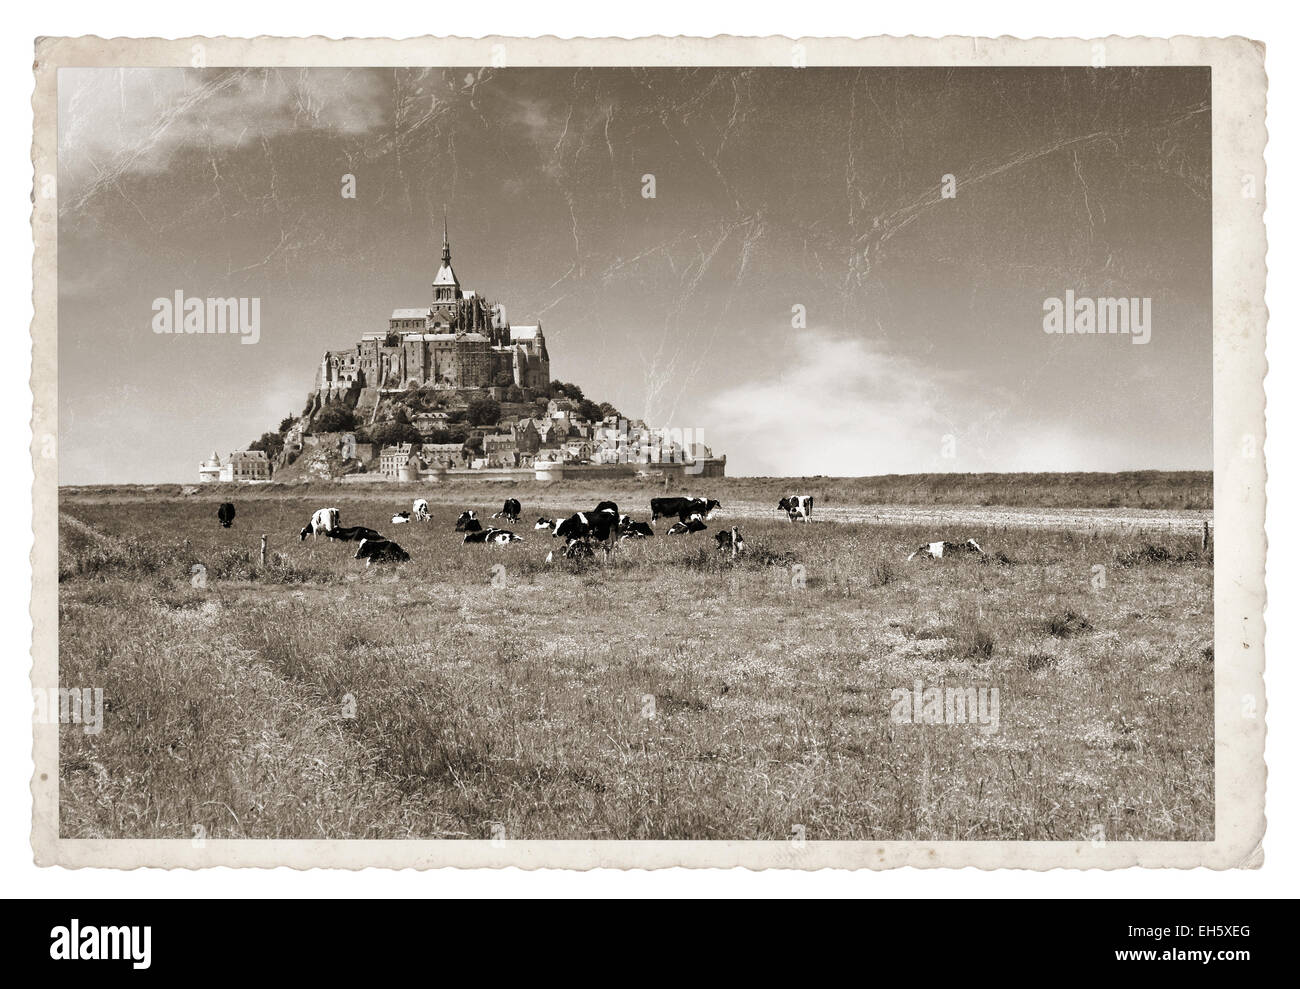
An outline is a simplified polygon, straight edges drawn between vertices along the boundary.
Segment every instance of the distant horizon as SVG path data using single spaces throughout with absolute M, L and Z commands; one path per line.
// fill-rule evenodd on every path
M 1203 474 L 1213 478 L 1214 468 L 1135 468 L 1110 471 L 932 471 L 855 475 L 749 475 L 729 473 L 724 477 L 699 478 L 699 486 L 732 480 L 765 481 L 863 481 L 895 478 L 992 477 L 1044 476 L 1049 477 L 1072 476 L 1115 477 L 1144 474 L 1172 475 L 1177 474 Z M 200 482 L 196 479 L 171 480 L 80 482 L 60 482 L 58 488 L 119 487 L 171 485 L 192 486 L 199 488 L 227 486 L 257 488 L 281 484 L 288 487 L 308 487 L 312 485 L 340 485 L 360 491 L 369 491 L 386 487 L 427 486 L 436 488 L 446 482 L 410 481 L 388 481 L 363 484 L 336 479 L 313 478 L 309 480 L 296 479 L 280 483 L 274 477 L 268 482 Z M 643 479 L 634 476 L 603 478 L 567 478 L 558 482 L 537 482 L 557 484 L 637 483 Z M 509 486 L 484 474 L 481 483 L 490 490 Z M 452 475 L 451 484 L 477 480 L 471 471 Z M 680 483 L 688 484 L 694 479 L 689 474 Z

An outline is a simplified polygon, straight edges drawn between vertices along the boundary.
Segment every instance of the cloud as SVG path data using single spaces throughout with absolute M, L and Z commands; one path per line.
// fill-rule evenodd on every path
M 782 373 L 721 391 L 705 407 L 711 447 L 728 455 L 728 472 L 740 475 L 798 475 L 858 476 L 896 473 L 1004 470 L 1099 470 L 1108 455 L 1104 442 L 1084 442 L 1069 424 L 1032 420 L 1023 414 L 1016 394 L 988 385 L 972 373 L 944 370 L 886 350 L 882 345 L 856 338 L 838 338 L 816 331 L 805 331 L 794 340 L 789 366 Z
M 204 149 L 214 154 L 291 133 L 318 130 L 345 137 L 370 134 L 386 121 L 388 95 L 378 76 L 365 70 L 240 69 L 230 70 L 66 68 L 59 71 L 59 148 L 61 208 L 80 209 L 98 191 L 126 176 L 165 172 L 176 152 L 183 149 Z

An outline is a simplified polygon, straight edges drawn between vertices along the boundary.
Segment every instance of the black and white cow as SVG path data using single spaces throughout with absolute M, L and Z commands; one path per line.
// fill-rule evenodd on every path
M 392 516 L 391 521 L 392 524 L 405 524 L 411 522 L 411 513 L 408 511 L 402 511 Z
M 509 498 L 504 501 L 502 510 L 491 517 L 494 519 L 502 519 L 511 523 L 517 523 L 522 512 L 522 508 L 520 503 L 517 499 Z
M 483 531 L 483 527 L 477 518 L 476 512 L 472 510 L 468 510 L 462 512 L 457 521 L 455 527 L 455 531 L 462 532 L 476 532 Z
M 611 514 L 617 520 L 619 517 L 619 512 L 617 504 L 612 501 L 600 501 L 592 512 L 596 514 Z
M 353 559 L 365 559 L 367 567 L 374 563 L 399 562 L 408 562 L 411 556 L 396 543 L 385 539 L 363 539 Z
M 498 530 L 490 527 L 484 530 L 481 526 L 478 530 L 467 531 L 462 541 L 462 545 L 469 544 L 477 544 L 486 543 Z
M 812 496 L 796 495 L 788 497 L 783 497 L 778 504 L 778 509 L 786 513 L 790 521 L 800 520 L 808 522 L 811 516 L 814 500 Z
M 737 527 L 733 527 L 729 530 L 725 530 L 716 534 L 715 539 L 718 551 L 730 551 L 733 558 L 745 551 L 745 543 L 742 535 Z
M 923 558 L 939 559 L 947 555 L 955 555 L 965 553 L 983 554 L 983 550 L 973 538 L 961 543 L 941 541 L 932 542 L 921 546 L 908 557 L 909 561 L 919 556 Z
M 668 536 L 694 533 L 706 530 L 707 527 L 697 514 L 688 520 L 676 522 L 667 532 Z
M 687 522 L 692 516 L 699 516 L 703 518 L 711 518 L 715 511 L 722 507 L 719 501 L 712 499 L 690 498 L 653 498 L 650 503 L 652 522 L 661 517 L 677 517 L 681 523 Z
M 539 517 L 534 527 L 536 530 L 549 529 L 554 530 L 558 520 L 545 517 Z
M 236 513 L 234 504 L 229 502 L 224 502 L 219 505 L 217 516 L 221 527 L 226 528 L 230 528 L 233 523 Z
M 590 513 L 578 512 L 566 519 L 553 525 L 552 536 L 563 538 L 567 540 L 592 538 L 603 542 L 608 540 L 612 531 L 617 528 L 617 514 L 603 511 L 598 513 Z
M 308 525 L 300 529 L 300 541 L 304 540 L 309 533 L 315 538 L 320 534 L 327 534 L 340 525 L 340 514 L 338 508 L 324 508 L 316 511 Z
M 655 534 L 653 529 L 648 523 L 642 522 L 633 522 L 629 520 L 626 525 L 620 524 L 619 529 L 620 539 L 632 539 L 653 537 Z
M 491 529 L 488 534 L 488 540 L 493 543 L 499 545 L 507 545 L 510 543 L 523 541 L 523 537 L 515 532 L 504 529 Z
M 417 521 L 426 521 L 430 518 L 429 511 L 429 504 L 426 499 L 419 498 L 413 502 L 412 515 L 413 519 Z
M 355 526 L 351 527 L 338 527 L 326 533 L 329 538 L 345 541 L 380 540 L 383 538 L 381 534 L 370 528 L 362 526 Z

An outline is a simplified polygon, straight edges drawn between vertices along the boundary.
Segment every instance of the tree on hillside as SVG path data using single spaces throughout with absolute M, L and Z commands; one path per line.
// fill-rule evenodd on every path
M 410 423 L 409 413 L 405 407 L 399 405 L 394 410 L 392 416 L 392 421 L 399 423 L 406 424 Z
M 588 421 L 595 423 L 602 419 L 604 414 L 601 407 L 595 403 L 584 398 L 578 405 L 578 414 Z
M 622 413 L 609 402 L 601 402 L 599 407 L 602 417 L 608 417 L 623 418 Z
M 363 442 L 370 442 L 385 446 L 403 443 L 419 443 L 422 439 L 420 432 L 408 423 L 386 422 L 367 427 L 359 434 L 358 439 Z
M 269 460 L 274 461 L 278 458 L 284 447 L 283 437 L 278 433 L 266 432 L 258 439 L 249 444 L 247 449 L 265 451 Z
M 500 420 L 501 412 L 499 403 L 489 398 L 476 399 L 469 404 L 468 413 L 468 421 L 474 425 L 494 425 Z
M 323 408 L 316 417 L 311 430 L 315 433 L 351 431 L 355 428 L 355 416 L 351 409 L 339 403 L 331 403 Z
M 281 434 L 287 433 L 295 421 L 293 416 L 287 416 L 279 423 L 278 432 Z
M 562 397 L 578 402 L 584 398 L 584 394 L 582 390 L 578 385 L 557 380 L 553 380 L 550 384 L 550 393 L 553 399 Z

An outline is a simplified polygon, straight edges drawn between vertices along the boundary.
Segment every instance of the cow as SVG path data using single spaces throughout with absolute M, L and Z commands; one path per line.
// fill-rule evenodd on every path
M 686 498 L 653 498 L 650 503 L 652 522 L 661 517 L 677 517 L 679 521 L 685 523 L 693 516 L 697 515 L 706 518 L 711 518 L 716 510 L 722 507 L 719 501 L 712 499 Z
M 790 521 L 802 520 L 808 523 L 811 515 L 814 500 L 812 496 L 797 495 L 782 498 L 778 504 L 778 510 L 784 511 Z
M 502 510 L 491 517 L 494 519 L 502 519 L 511 523 L 517 523 L 522 513 L 522 507 L 519 501 L 513 498 L 509 498 L 504 501 Z
M 327 533 L 327 537 L 343 541 L 379 540 L 383 538 L 381 534 L 370 528 L 362 526 L 355 526 L 351 527 L 337 527 Z
M 316 511 L 313 515 L 309 524 L 300 530 L 300 541 L 304 540 L 310 532 L 314 540 L 317 535 L 322 533 L 327 534 L 340 524 L 339 520 L 340 514 L 338 508 L 324 508 Z
M 553 525 L 552 537 L 562 537 L 567 540 L 593 538 L 603 542 L 609 540 L 611 532 L 617 527 L 617 515 L 602 511 L 598 513 L 589 513 L 578 512 L 561 522 Z
M 505 531 L 492 528 L 484 529 L 480 526 L 477 530 L 467 531 L 462 541 L 462 545 L 485 543 L 498 531 Z
M 554 529 L 557 524 L 557 520 L 545 517 L 539 517 L 534 527 L 536 530 L 549 529 Z
M 382 538 L 376 539 L 367 539 L 362 540 L 353 559 L 365 559 L 367 568 L 373 563 L 398 562 L 408 562 L 411 556 L 396 543 Z
M 737 527 L 733 527 L 729 530 L 725 530 L 716 534 L 715 539 L 718 551 L 730 551 L 732 556 L 734 557 L 744 552 L 745 546 L 743 536 Z
M 425 521 L 429 519 L 429 504 L 426 499 L 417 499 L 413 502 L 412 515 L 415 520 L 420 521 Z
M 675 535 L 688 534 L 703 531 L 708 528 L 698 516 L 692 516 L 688 521 L 684 520 L 674 524 L 667 532 L 668 535 Z
M 411 518 L 411 513 L 408 511 L 402 511 L 392 516 L 391 521 L 392 524 L 405 524 L 410 522 Z
M 619 516 L 619 512 L 617 504 L 612 501 L 600 501 L 593 511 L 594 515 L 603 513 L 610 514 L 617 520 Z
M 217 516 L 220 524 L 222 528 L 231 528 L 236 514 L 235 507 L 232 503 L 224 502 L 219 505 Z
M 503 529 L 493 529 L 489 531 L 488 537 L 489 541 L 499 545 L 507 545 L 512 542 L 516 542 L 523 541 L 523 537 L 512 531 Z
M 962 553 L 975 553 L 980 554 L 984 552 L 976 541 L 972 538 L 960 543 L 941 541 L 932 542 L 921 546 L 908 557 L 909 561 L 919 556 L 923 558 L 940 559 L 946 554 L 951 555 Z
M 620 525 L 619 529 L 620 539 L 632 539 L 653 537 L 655 534 L 653 528 L 648 524 L 644 522 L 633 522 L 629 521 L 626 525 Z
M 476 512 L 472 510 L 462 511 L 455 525 L 455 531 L 462 532 L 475 532 L 482 531 L 483 527 L 478 521 Z

